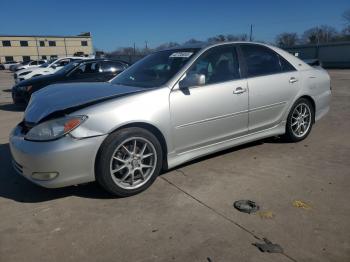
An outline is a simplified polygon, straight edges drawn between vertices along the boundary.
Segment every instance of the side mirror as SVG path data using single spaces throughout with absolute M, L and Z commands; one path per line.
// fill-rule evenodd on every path
M 57 66 L 56 65 L 52 65 L 51 68 L 56 69 Z
M 182 88 L 186 88 L 190 87 L 199 86 L 205 85 L 206 79 L 205 75 L 203 74 L 192 73 L 188 74 L 187 74 L 184 79 L 182 79 L 179 83 L 179 87 Z

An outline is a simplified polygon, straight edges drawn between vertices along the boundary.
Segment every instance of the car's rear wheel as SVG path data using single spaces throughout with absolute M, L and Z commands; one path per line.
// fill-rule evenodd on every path
M 287 141 L 296 142 L 300 141 L 304 139 L 308 136 L 311 131 L 314 120 L 314 109 L 312 104 L 309 100 L 305 98 L 300 98 L 302 99 L 297 100 L 293 106 L 287 118 L 286 131 L 285 137 Z
M 137 127 L 133 127 L 123 129 L 109 135 L 102 145 L 96 163 L 96 179 L 101 186 L 112 194 L 122 197 L 130 196 L 141 192 L 149 187 L 154 181 L 160 172 L 162 167 L 162 148 L 157 138 L 150 131 Z

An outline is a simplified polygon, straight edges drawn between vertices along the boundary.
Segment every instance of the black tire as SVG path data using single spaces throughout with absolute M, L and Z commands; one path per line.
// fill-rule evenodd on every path
M 163 154 L 161 145 L 156 136 L 147 130 L 142 128 L 134 127 L 129 127 L 110 134 L 105 140 L 101 146 L 96 160 L 95 169 L 95 173 L 96 181 L 106 190 L 116 196 L 121 197 L 126 197 L 134 195 L 139 193 L 145 190 L 150 187 L 160 173 L 162 169 L 163 158 Z M 152 143 L 156 153 L 156 160 L 154 172 L 150 174 L 150 177 L 146 183 L 139 187 L 134 189 L 126 189 L 118 185 L 114 181 L 112 178 L 112 175 L 110 171 L 111 160 L 116 150 L 123 142 L 132 137 L 136 137 L 143 138 Z
M 314 121 L 315 115 L 315 110 L 313 104 L 308 99 L 304 98 L 299 98 L 295 103 L 291 109 L 288 116 L 286 126 L 286 132 L 283 138 L 288 142 L 298 142 L 304 140 L 309 134 L 311 132 Z M 307 105 L 307 106 L 310 110 L 310 115 L 311 113 L 310 120 L 310 125 L 306 132 L 299 136 L 296 135 L 292 128 L 292 119 L 293 113 L 298 106 L 300 106 L 301 105 Z

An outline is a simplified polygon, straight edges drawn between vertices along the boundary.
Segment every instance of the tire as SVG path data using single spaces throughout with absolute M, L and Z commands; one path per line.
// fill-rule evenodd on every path
M 311 131 L 314 121 L 315 116 L 314 115 L 315 110 L 312 104 L 309 99 L 303 98 L 299 98 L 295 103 L 291 109 L 287 118 L 286 131 L 284 138 L 287 142 L 298 142 L 304 140 L 308 136 Z M 305 112 L 302 110 L 306 110 L 303 118 L 301 113 L 300 115 L 299 112 Z M 306 116 L 309 114 L 308 118 Z M 300 126 L 300 129 L 297 127 Z
M 106 190 L 112 194 L 121 197 L 128 197 L 139 193 L 150 187 L 162 170 L 163 154 L 161 145 L 155 135 L 145 129 L 136 127 L 130 127 L 118 131 L 109 135 L 102 144 L 96 160 L 95 171 L 96 181 Z

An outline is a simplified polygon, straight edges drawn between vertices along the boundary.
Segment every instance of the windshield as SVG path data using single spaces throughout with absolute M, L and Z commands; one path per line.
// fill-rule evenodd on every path
M 29 61 L 22 62 L 22 65 L 27 65 L 32 62 L 31 60 Z
M 48 67 L 49 65 L 55 61 L 57 60 L 55 58 L 54 60 L 50 60 L 47 62 L 39 66 L 39 67 L 44 68 Z
M 72 62 L 68 64 L 57 71 L 56 74 L 65 74 L 69 72 L 79 64 L 78 62 Z
M 159 87 L 163 85 L 171 79 L 186 63 L 199 49 L 190 48 L 192 49 L 181 49 L 167 50 L 154 53 L 144 58 L 132 66 L 112 80 L 112 84 L 116 84 L 123 85 L 148 88 L 155 87 Z

